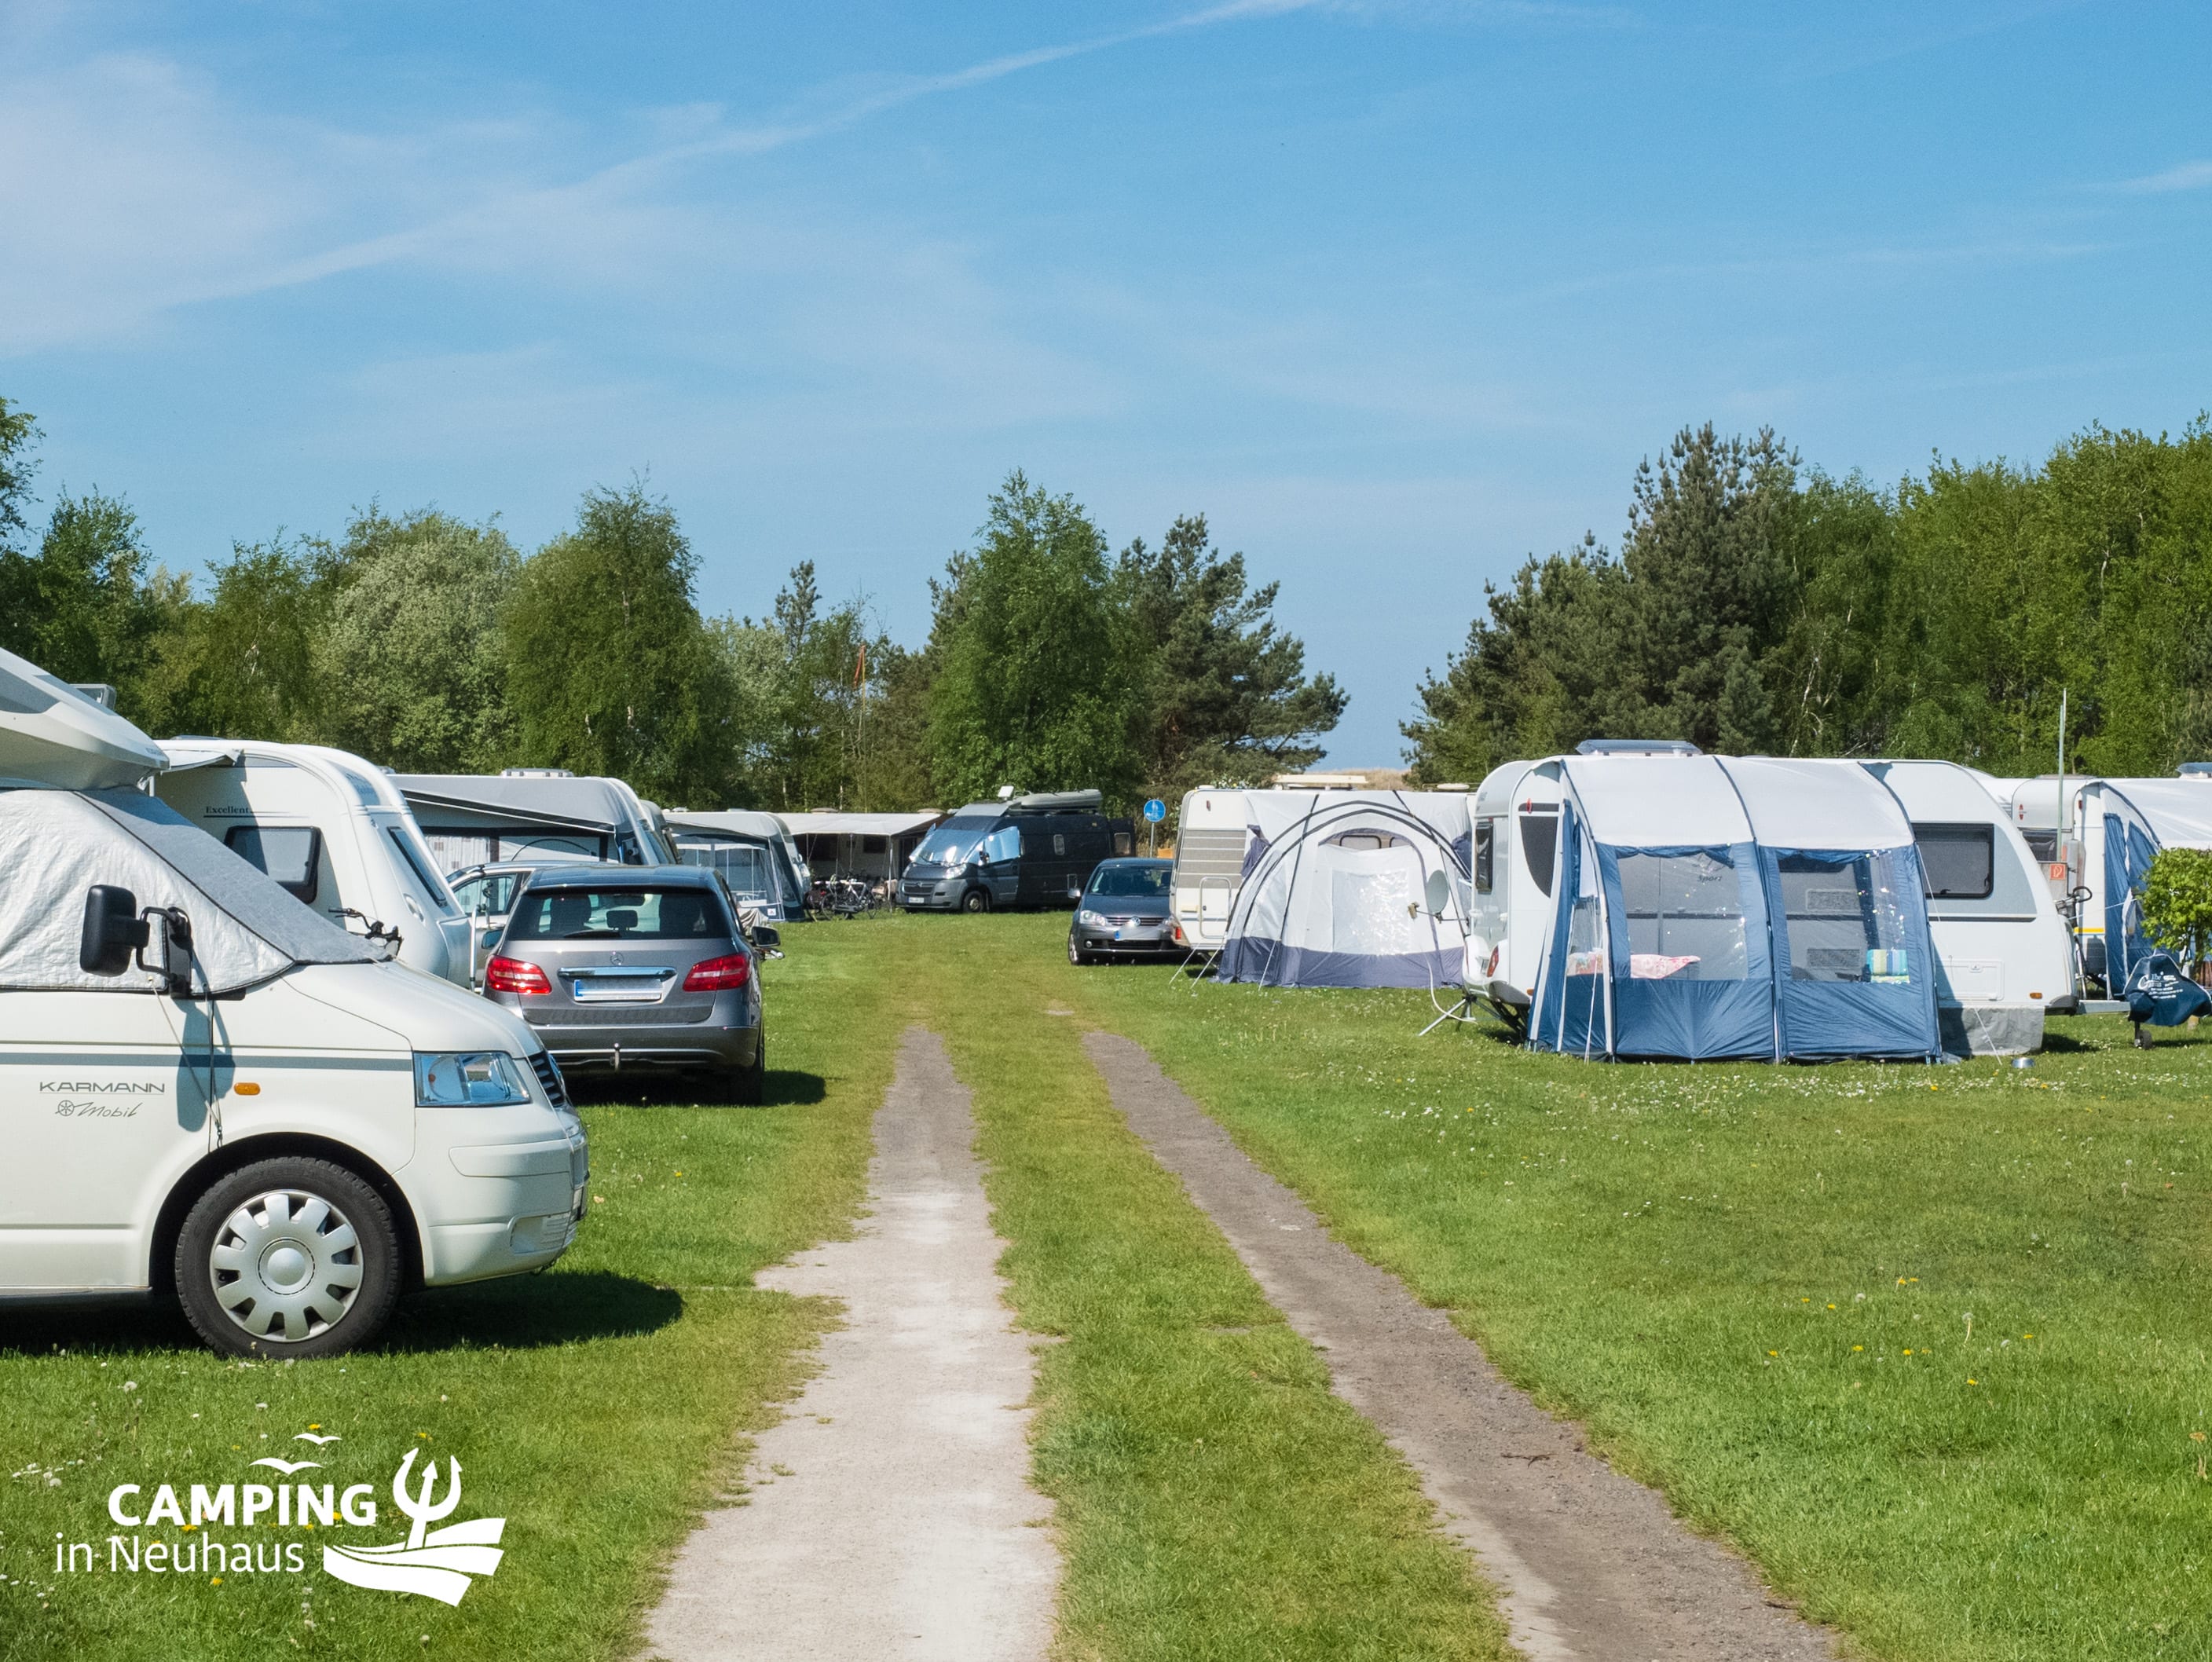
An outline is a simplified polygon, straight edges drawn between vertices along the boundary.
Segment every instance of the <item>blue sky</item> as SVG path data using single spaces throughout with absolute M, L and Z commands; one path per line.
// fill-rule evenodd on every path
M 912 7 L 378 3 L 11 4 L 0 9 L 0 392 L 34 410 L 46 433 L 40 485 L 126 494 L 164 561 L 187 568 L 279 529 L 334 533 L 354 503 L 498 515 L 526 547 L 562 527 L 584 488 L 642 473 L 675 504 L 702 558 L 707 608 L 759 615 L 799 558 L 911 642 L 927 626 L 925 578 L 968 538 L 1010 467 L 1086 502 L 1117 546 L 1194 511 L 1282 590 L 1280 615 L 1353 695 L 1335 761 L 1393 761 L 1419 676 L 1460 644 L 1488 580 L 1590 530 L 1617 545 L 1634 465 L 1686 422 L 1779 428 L 1812 463 L 1888 480 L 1945 457 L 2035 458 L 2086 423 L 2177 429 L 2207 405 L 2212 140 L 2203 118 L 2212 12 L 2200 6 L 1407 3 Z

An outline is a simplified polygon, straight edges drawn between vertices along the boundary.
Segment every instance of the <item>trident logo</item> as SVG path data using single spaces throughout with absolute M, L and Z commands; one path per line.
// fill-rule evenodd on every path
M 397 1472 L 392 1485 L 395 1501 L 399 1510 L 410 1519 L 412 1526 L 407 1545 L 410 1550 L 422 1547 L 428 1523 L 444 1519 L 457 1508 L 460 1496 L 460 1469 L 457 1459 L 449 1459 L 448 1491 L 443 1501 L 434 1506 L 431 1501 L 438 1478 L 434 1457 L 424 1469 L 419 1498 L 410 1496 L 408 1488 L 409 1476 L 420 1449 L 410 1449 Z
M 438 1475 L 435 1458 L 425 1465 L 417 1492 L 410 1493 L 418 1449 L 409 1449 L 394 1476 L 392 1490 L 400 1512 L 411 1519 L 411 1531 L 404 1543 L 370 1546 L 324 1545 L 323 1567 L 331 1576 L 357 1586 L 423 1596 L 457 1606 L 475 1577 L 492 1576 L 502 1558 L 503 1518 L 480 1518 L 430 1530 L 428 1526 L 453 1513 L 460 1499 L 460 1470 L 458 1460 L 449 1460 L 447 1492 L 442 1501 L 435 1499 Z

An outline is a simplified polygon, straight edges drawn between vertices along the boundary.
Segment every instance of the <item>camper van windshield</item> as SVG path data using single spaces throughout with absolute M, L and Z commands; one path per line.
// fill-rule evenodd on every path
M 989 828 L 988 822 L 972 821 L 949 821 L 933 828 L 915 852 L 914 859 L 918 863 L 951 865 L 963 863 L 973 858 L 981 840 Z

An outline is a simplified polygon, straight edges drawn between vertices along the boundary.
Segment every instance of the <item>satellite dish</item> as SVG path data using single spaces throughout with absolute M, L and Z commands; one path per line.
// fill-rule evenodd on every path
M 1425 895 L 1427 909 L 1432 916 L 1442 918 L 1450 907 L 1451 893 L 1449 880 L 1442 870 L 1430 871 L 1426 880 Z

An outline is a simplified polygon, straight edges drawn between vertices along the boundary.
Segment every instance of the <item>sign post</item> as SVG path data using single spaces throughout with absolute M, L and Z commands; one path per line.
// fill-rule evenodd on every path
M 1160 798 L 1151 798 L 1144 804 L 1142 812 L 1148 827 L 1147 845 L 1148 857 L 1153 855 L 1156 850 L 1158 828 L 1165 817 L 1165 805 Z

